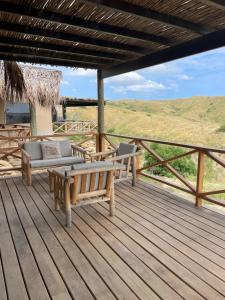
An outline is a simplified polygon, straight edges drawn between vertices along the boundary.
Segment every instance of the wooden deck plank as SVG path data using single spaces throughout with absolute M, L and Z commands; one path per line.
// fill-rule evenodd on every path
M 169 212 L 164 205 L 160 204 L 158 200 L 157 202 L 147 195 L 143 195 L 142 197 L 137 199 L 135 191 L 130 189 L 129 194 L 130 198 L 135 200 L 132 203 L 136 206 L 141 207 L 145 211 L 149 213 L 153 219 L 156 218 L 166 224 L 168 228 L 172 228 L 202 245 L 203 246 L 213 251 L 219 255 L 225 258 L 225 252 L 223 247 L 225 243 L 206 232 L 200 229 L 200 230 L 191 224 L 187 222 L 182 218 L 180 218 L 175 214 Z M 126 194 L 129 187 L 124 185 L 118 185 L 117 187 L 118 193 L 119 191 L 123 194 L 122 199 Z M 220 246 L 215 243 L 219 241 Z
M 178 300 L 225 299 L 225 223 L 220 215 L 207 209 L 197 209 L 190 203 L 165 191 L 142 182 L 133 187 L 128 182 L 116 184 L 116 217 L 109 217 L 108 204 L 104 203 L 73 209 L 72 214 L 72 228 L 65 228 L 65 217 L 63 213 L 55 211 L 52 197 L 49 193 L 49 188 L 46 174 L 34 175 L 33 186 L 25 186 L 20 178 L 0 180 L 0 300 L 13 299 L 51 299 L 58 300 L 71 298 L 80 300 L 93 299 L 107 300 L 112 299 L 171 299 Z M 37 288 L 31 289 L 37 280 Z
M 4 210 L 3 202 L 0 194 L 0 240 L 1 256 L 2 268 L 4 271 L 4 275 L 5 283 L 9 299 L 16 300 L 28 300 L 28 297 L 26 288 L 18 260 L 11 235 L 8 225 L 7 219 Z M 0 186 L 1 188 L 1 181 Z
M 194 265 L 194 270 L 197 275 L 190 270 L 190 264 L 193 265 L 193 261 L 192 261 L 173 248 L 168 244 L 159 239 L 156 235 L 146 231 L 144 227 L 140 225 L 132 219 L 117 210 L 117 219 L 112 219 L 112 223 L 117 223 L 117 226 L 122 227 L 124 232 L 125 232 L 139 243 L 144 248 L 151 253 L 167 266 L 168 268 L 179 276 L 190 285 L 199 292 L 202 296 L 207 297 L 209 296 L 215 299 L 222 296 L 220 294 L 198 277 L 204 278 L 209 281 L 209 277 L 215 280 L 211 275 L 202 268 L 200 266 Z M 223 282 L 219 282 L 219 278 L 218 280 L 219 285 L 214 288 L 220 289 L 220 293 L 225 294 L 225 287 Z M 106 208 L 106 204 L 102 206 Z
M 201 224 L 201 223 L 214 229 L 215 229 L 215 232 L 220 232 L 221 234 L 221 238 L 225 240 L 225 228 L 224 224 L 220 224 L 216 223 L 220 220 L 218 217 L 217 222 L 215 220 L 211 220 L 211 218 L 210 214 L 206 212 L 208 210 L 207 209 L 203 207 L 196 210 L 194 204 L 189 201 L 187 201 L 187 205 L 182 201 L 177 201 L 175 195 L 173 198 L 173 194 L 163 191 L 156 187 L 155 187 L 151 189 L 148 187 L 141 180 L 140 184 L 140 189 L 141 187 L 142 191 L 146 191 L 150 194 L 156 195 L 157 196 L 161 199 L 165 199 L 166 200 L 171 204 L 175 205 L 176 209 L 180 209 L 180 211 L 184 211 L 185 215 L 191 216 Z
M 112 223 L 105 215 L 106 212 L 104 208 L 99 205 L 97 206 L 88 206 L 83 209 L 90 214 L 94 218 L 103 226 L 124 245 L 126 246 L 128 250 L 132 252 L 136 256 L 150 269 L 169 286 L 175 291 L 179 294 L 185 299 L 204 299 L 200 295 L 187 285 L 164 265 L 132 239 L 128 236 L 119 228 Z M 162 296 L 165 292 L 157 290 L 158 284 L 153 285 L 153 289 L 156 289 L 159 295 Z M 163 297 L 161 298 L 165 299 L 168 297 Z
M 23 198 L 24 201 L 32 219 L 42 238 L 44 242 L 49 253 L 42 252 L 43 261 L 45 264 L 46 258 L 50 255 L 59 273 L 62 277 L 69 291 L 73 298 L 76 298 L 77 295 L 79 295 L 79 299 L 84 300 L 94 299 L 91 293 L 79 274 L 73 265 L 66 252 L 61 245 L 39 211 L 25 187 L 25 186 L 21 184 L 21 180 L 15 180 L 17 188 Z M 49 272 L 53 273 L 52 278 L 56 284 L 58 277 L 50 262 L 46 266 L 52 271 L 47 271 L 47 275 Z
M 136 200 L 135 195 L 131 195 L 127 196 L 125 188 L 124 191 L 120 188 L 118 188 L 117 194 L 121 204 L 125 209 L 125 211 L 127 207 L 128 212 L 132 211 L 131 215 L 135 218 L 137 216 L 137 220 L 141 222 L 142 225 L 146 224 L 146 228 L 151 228 L 153 231 L 156 226 L 156 232 L 159 227 L 162 232 L 160 232 L 160 236 L 165 238 L 165 240 L 170 241 L 171 239 L 171 244 L 175 244 L 180 251 L 187 250 L 193 259 L 196 259 L 197 262 L 207 268 L 207 265 L 210 271 L 212 267 L 211 261 L 216 264 L 223 269 L 220 271 L 224 271 L 225 267 L 225 258 L 210 250 L 206 246 L 210 247 L 211 243 L 206 241 L 205 247 L 198 243 L 198 237 L 196 241 L 183 234 L 183 230 L 186 231 L 181 226 L 180 230 L 174 230 L 172 226 L 168 227 L 166 221 L 164 224 L 165 217 L 159 218 L 161 217 L 154 213 L 152 207 L 153 205 L 146 206 L 142 204 L 140 200 Z M 224 249 L 217 247 L 221 251 L 221 255 L 224 255 Z M 189 246 L 189 248 L 183 247 L 183 245 Z M 219 271 L 215 267 L 215 272 Z M 225 278 L 223 275 L 222 278 Z M 192 251 L 196 251 L 196 253 Z
M 4 275 L 3 266 L 1 252 L 1 248 L 0 250 L 0 300 L 7 300 L 7 291 Z M 1 237 L 0 240 L 1 242 Z
M 50 299 L 48 291 L 41 276 L 27 238 L 24 232 L 18 216 L 12 201 L 11 196 L 7 188 L 5 180 L 1 185 L 1 193 L 5 208 L 7 218 L 8 218 L 10 230 L 11 232 L 18 258 L 23 274 L 25 280 L 28 293 L 31 299 L 36 299 Z
M 147 201 L 146 204 L 151 200 L 155 200 L 155 205 L 165 210 L 168 216 L 171 212 L 171 215 L 177 216 L 179 219 L 176 220 L 182 219 L 187 226 L 187 228 L 191 228 L 191 230 L 195 232 L 200 234 L 214 243 L 222 247 L 223 248 L 225 247 L 224 238 L 224 234 L 205 224 L 201 222 L 198 222 L 197 217 L 197 216 L 194 211 L 191 215 L 186 213 L 186 212 L 185 208 L 181 208 L 174 203 L 171 203 L 169 197 L 164 195 L 162 196 L 158 192 L 158 197 L 155 193 L 149 192 L 146 190 L 142 189 L 142 186 L 138 186 L 134 188 L 129 192 L 133 193 L 133 189 L 139 193 L 139 199 L 143 199 L 143 200 Z

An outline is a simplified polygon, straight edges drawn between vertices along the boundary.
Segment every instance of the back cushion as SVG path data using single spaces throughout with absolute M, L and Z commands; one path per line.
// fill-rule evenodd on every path
M 41 142 L 28 142 L 23 145 L 24 150 L 30 155 L 32 160 L 38 160 L 42 159 Z
M 126 143 L 120 143 L 119 147 L 117 151 L 117 155 L 119 156 L 128 154 L 135 153 L 137 149 L 137 146 L 132 144 Z
M 65 141 L 59 141 L 60 148 L 62 157 L 65 157 L 72 156 L 72 148 L 70 142 L 67 140 L 63 140 Z

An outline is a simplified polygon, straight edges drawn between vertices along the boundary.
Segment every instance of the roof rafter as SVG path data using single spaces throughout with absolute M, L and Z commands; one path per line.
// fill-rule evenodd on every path
M 129 62 L 129 64 L 125 63 L 120 64 L 110 68 L 108 68 L 102 71 L 103 78 L 105 78 L 117 75 L 139 69 L 152 66 L 170 61 L 199 53 L 225 46 L 225 29 L 219 31 L 205 35 L 185 43 L 175 46 L 168 48 L 164 50 L 147 55 L 135 60 Z
M 98 31 L 109 34 L 129 38 L 147 41 L 154 42 L 167 45 L 170 44 L 169 40 L 166 38 L 158 36 L 158 35 L 141 32 L 134 30 L 127 29 L 127 28 L 110 25 L 89 20 L 85 20 L 81 18 L 75 17 L 54 12 L 35 8 L 18 5 L 10 3 L 4 1 L 0 1 L 0 11 L 2 11 L 22 16 L 27 16 L 42 20 L 64 24 L 69 25 L 83 29 L 83 28 L 91 30 Z
M 4 36 L 0 36 L 0 42 L 1 44 L 14 45 L 28 47 L 38 48 L 70 54 L 76 54 L 84 56 L 97 57 L 107 59 L 112 59 L 120 61 L 120 60 L 124 60 L 127 56 L 118 53 L 114 53 L 99 51 L 81 48 L 62 45 L 59 45 L 51 44 L 41 41 L 42 42 L 35 41 L 28 39 L 18 39 Z
M 223 0 L 201 0 L 201 2 L 210 6 L 212 6 L 219 9 L 225 10 L 225 1 Z
M 97 69 L 97 66 L 92 64 L 87 64 L 76 62 L 68 61 L 70 60 L 56 59 L 51 57 L 41 57 L 29 55 L 20 55 L 14 54 L 16 55 L 10 54 L 10 55 L 3 53 L 0 52 L 0 60 L 16 61 L 19 62 L 28 63 L 43 64 L 57 66 L 63 66 L 75 68 L 82 68 Z
M 100 59 L 92 58 L 88 58 L 78 55 L 80 56 L 76 56 L 69 54 L 64 54 L 50 51 L 46 50 L 40 50 L 33 48 L 25 48 L 19 47 L 12 45 L 1 45 L 0 50 L 2 52 L 13 54 L 26 55 L 32 55 L 40 57 L 47 57 L 58 58 L 67 61 L 81 62 L 88 63 L 95 65 L 106 65 L 108 62 Z M 109 63 L 113 63 L 113 60 L 112 62 Z
M 82 2 L 87 2 L 92 3 L 98 6 L 102 6 L 109 9 L 122 12 L 123 13 L 127 13 L 134 16 L 150 20 L 164 24 L 168 26 L 177 28 L 179 29 L 191 31 L 200 34 L 207 34 L 213 31 L 212 29 L 202 26 L 198 24 L 169 15 L 152 10 L 141 7 L 140 6 L 125 2 L 118 0 L 117 1 L 111 0 L 82 0 Z
M 142 55 L 140 54 L 146 53 L 146 49 L 143 48 L 138 46 L 128 45 L 113 41 L 108 41 L 84 36 L 80 36 L 68 33 L 52 30 L 35 27 L 30 26 L 28 25 L 24 25 L 16 23 L 6 22 L 1 21 L 0 24 L 0 29 L 10 31 L 28 34 L 37 36 L 41 37 L 45 37 L 53 39 L 63 40 L 66 41 L 75 42 L 88 45 L 92 45 L 100 47 L 115 49 L 133 52 Z

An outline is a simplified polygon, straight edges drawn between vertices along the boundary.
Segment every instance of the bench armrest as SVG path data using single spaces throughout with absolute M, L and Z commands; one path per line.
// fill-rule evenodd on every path
M 22 161 L 23 163 L 28 164 L 30 162 L 31 158 L 30 154 L 28 153 L 23 149 L 21 149 L 22 157 Z
M 109 150 L 111 151 L 107 151 L 94 153 L 89 154 L 92 162 L 94 160 L 99 160 L 104 159 L 111 155 L 112 155 L 112 156 L 116 154 L 116 150 Z
M 73 145 L 71 145 L 73 154 L 75 156 L 86 158 L 88 155 L 89 157 L 89 154 L 87 150 L 83 149 L 83 148 L 76 145 L 71 144 Z

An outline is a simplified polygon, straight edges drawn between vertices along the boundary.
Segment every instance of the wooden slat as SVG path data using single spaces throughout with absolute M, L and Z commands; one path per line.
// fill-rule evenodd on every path
M 91 176 L 90 183 L 90 192 L 94 191 L 95 184 L 96 178 L 96 173 L 93 173 L 89 176 Z

